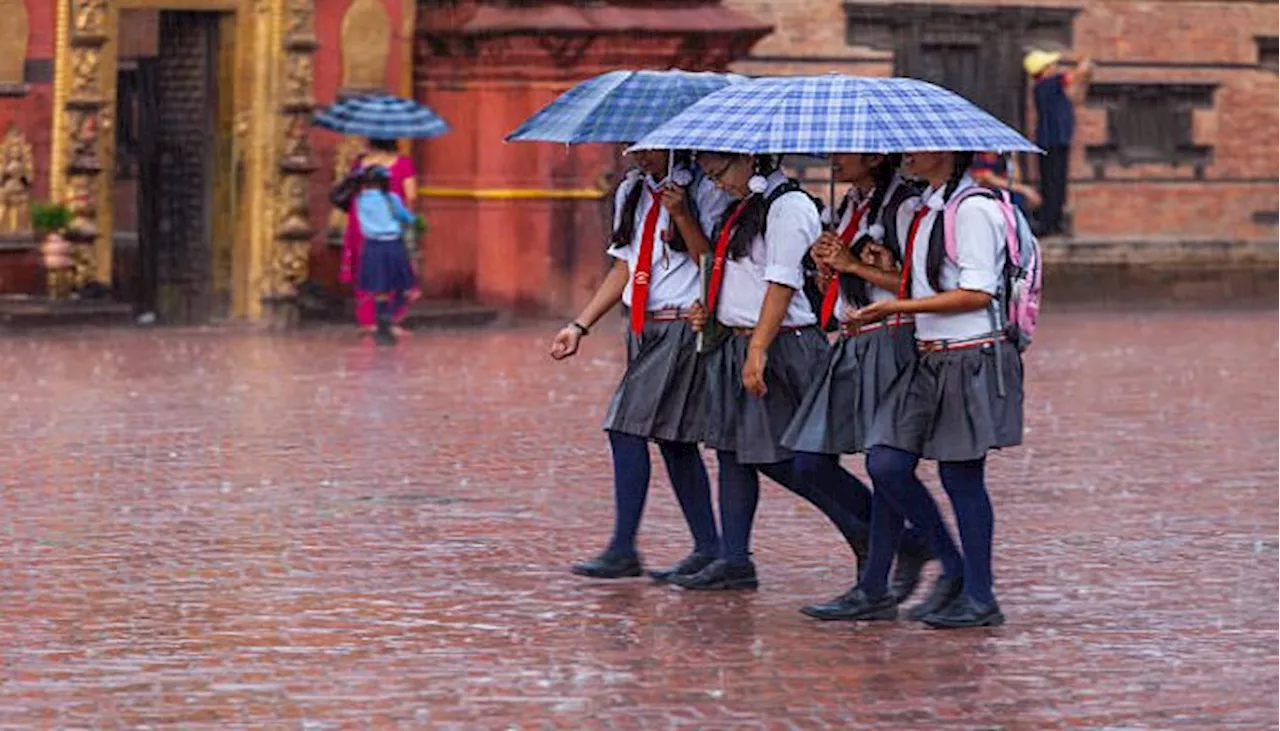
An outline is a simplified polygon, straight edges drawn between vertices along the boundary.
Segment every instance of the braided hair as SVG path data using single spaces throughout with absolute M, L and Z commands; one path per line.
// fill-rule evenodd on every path
M 865 220 L 872 224 L 879 222 L 886 199 L 901 163 L 902 155 L 896 153 L 885 156 L 872 172 L 875 187 L 869 202 Z M 844 274 L 840 276 L 842 294 L 859 307 L 865 306 L 870 303 L 866 280 L 853 275 Z M 872 237 L 863 235 L 852 247 L 853 256 L 858 257 L 867 244 L 873 241 Z M 898 260 L 897 252 L 893 252 L 895 261 Z
M 727 249 L 727 258 L 737 261 L 749 254 L 752 240 L 764 230 L 767 202 L 765 194 L 749 194 L 746 206 L 737 220 L 735 229 L 731 235 Z M 762 155 L 756 157 L 753 174 L 768 177 L 780 167 L 776 156 Z M 731 206 L 725 213 L 720 225 L 722 227 L 735 208 Z
M 940 273 L 946 253 L 943 237 L 931 232 L 930 241 L 926 262 L 926 274 L 931 287 L 936 292 L 943 292 L 940 282 Z M 958 152 L 954 154 L 953 169 L 943 190 L 943 199 L 944 205 L 951 199 L 963 178 L 972 164 L 975 154 L 971 152 Z M 944 216 L 937 215 L 935 225 L 935 231 L 944 224 Z
M 609 241 L 609 248 L 624 248 L 630 245 L 634 239 L 636 224 L 636 214 L 647 184 L 643 174 L 631 183 L 631 187 L 628 191 Z M 677 252 L 687 252 L 688 248 L 678 228 L 672 224 L 670 228 L 670 237 L 665 242 L 668 248 Z M 692 152 L 685 150 L 675 152 L 675 167 L 689 167 L 693 165 Z M 691 185 L 686 194 L 695 194 Z M 628 180 L 624 179 L 620 185 L 626 185 Z M 662 205 L 656 199 L 653 205 Z

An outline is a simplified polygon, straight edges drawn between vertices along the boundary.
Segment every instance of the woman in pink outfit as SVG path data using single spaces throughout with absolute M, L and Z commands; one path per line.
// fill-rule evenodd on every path
M 401 198 L 412 212 L 416 197 L 416 170 L 411 159 L 407 156 L 399 154 L 396 140 L 369 139 L 368 150 L 356 159 L 352 169 L 377 165 L 385 167 L 391 173 L 390 190 Z M 345 283 L 358 283 L 363 239 L 354 205 L 349 214 L 343 240 L 343 257 L 339 280 Z M 376 327 L 375 304 L 373 295 L 360 290 L 356 284 L 355 297 L 357 322 L 362 331 L 372 333 Z M 421 289 L 415 288 L 408 293 L 403 307 L 393 315 L 393 322 L 399 323 L 403 320 L 410 304 L 421 297 Z M 418 261 L 413 263 L 417 270 Z

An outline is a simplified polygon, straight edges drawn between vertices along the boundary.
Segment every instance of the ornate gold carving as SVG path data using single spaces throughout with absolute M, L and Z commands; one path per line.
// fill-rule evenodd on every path
M 310 125 L 308 119 L 301 115 L 294 115 L 285 127 L 283 144 L 280 161 L 280 167 L 286 171 L 306 173 L 316 168 L 312 158 L 309 136 Z
M 115 32 L 112 4 L 107 0 L 60 0 L 60 6 L 70 8 L 70 17 L 65 20 L 60 9 L 59 19 L 57 103 L 61 105 L 55 112 L 59 118 L 56 161 L 63 168 L 54 174 L 65 175 L 65 185 L 57 187 L 73 216 L 65 237 L 76 245 L 74 253 L 74 279 L 78 286 L 91 281 L 96 275 L 97 241 L 100 235 L 99 204 L 106 199 L 100 175 L 103 167 L 102 155 L 111 155 L 110 146 L 103 146 L 103 134 L 110 123 L 104 114 L 108 87 L 104 80 L 115 62 L 104 56 L 103 48 Z
M 66 114 L 71 147 L 70 152 L 69 170 L 84 172 L 95 172 L 101 170 L 101 163 L 98 156 L 97 144 L 100 136 L 99 127 L 98 112 L 87 109 L 70 109 Z
M 29 207 L 34 171 L 32 147 L 16 126 L 11 125 L 0 145 L 0 234 L 30 231 Z
M 304 239 L 311 237 L 308 200 L 309 192 L 308 178 L 304 175 L 288 174 L 282 178 L 279 205 L 281 217 L 277 232 L 278 237 L 291 240 Z
M 315 100 L 311 93 L 314 67 L 310 52 L 290 52 L 286 61 L 286 67 L 284 97 L 284 106 L 287 112 L 308 112 L 315 108 Z
M 65 203 L 72 215 L 72 219 L 67 228 L 67 238 L 78 242 L 91 241 L 97 237 L 98 233 L 96 218 L 97 211 L 94 174 L 81 173 L 69 177 L 67 181 L 67 194 Z
M 344 137 L 335 150 L 333 170 L 333 185 L 341 180 L 349 173 L 356 158 L 365 151 L 367 144 L 363 138 L 351 137 Z M 347 213 L 334 205 L 330 210 L 327 228 L 330 237 L 339 239 L 343 236 L 347 223 Z
M 0 0 L 0 18 L 4 18 L 5 30 L 0 35 L 0 86 L 12 85 L 20 87 L 25 81 L 24 73 L 29 31 L 28 15 L 24 0 Z
M 105 38 L 107 14 L 106 0 L 74 0 L 73 28 L 75 37 L 92 40 Z
M 88 104 L 101 103 L 101 89 L 99 72 L 101 64 L 101 54 L 97 48 L 87 47 L 77 47 L 72 52 L 72 76 L 69 103 Z
M 314 40 L 313 26 L 314 20 L 314 0 L 288 0 L 286 8 L 286 23 L 285 38 L 286 42 L 300 40 Z
M 314 34 L 314 0 L 281 0 L 283 15 L 283 72 L 279 88 L 280 111 L 283 115 L 283 132 L 278 142 L 276 199 L 273 208 L 276 213 L 275 244 L 266 261 L 264 296 L 268 299 L 290 299 L 296 296 L 298 287 L 307 277 L 309 245 L 313 232 L 310 220 L 310 173 L 316 168 L 308 140 L 311 114 L 316 104 L 312 92 L 314 69 L 312 53 L 317 44 Z
M 391 19 L 382 0 L 355 0 L 345 15 L 341 27 L 341 52 L 343 65 L 342 90 L 381 90 L 386 88 L 387 64 L 392 41 L 391 34 Z

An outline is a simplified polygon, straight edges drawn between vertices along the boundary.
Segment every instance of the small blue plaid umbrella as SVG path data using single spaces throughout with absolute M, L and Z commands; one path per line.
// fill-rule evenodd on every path
M 634 142 L 705 96 L 730 84 L 744 80 L 741 76 L 708 72 L 664 71 L 633 71 L 623 70 L 605 73 L 574 86 L 531 117 L 506 137 L 507 141 L 537 141 L 569 144 Z
M 756 154 L 781 154 L 882 153 L 924 151 L 1041 151 L 1016 131 L 956 93 L 923 81 L 903 78 L 867 78 L 832 74 L 823 76 L 763 78 L 727 87 L 707 96 L 637 142 L 633 149 L 687 149 Z
M 315 115 L 315 125 L 341 133 L 366 137 L 372 139 L 431 138 L 446 134 L 450 129 L 448 124 L 429 108 L 415 101 L 389 95 L 375 94 L 344 98 Z

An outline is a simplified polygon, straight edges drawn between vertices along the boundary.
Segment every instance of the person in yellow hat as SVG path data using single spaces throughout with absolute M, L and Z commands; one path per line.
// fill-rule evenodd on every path
M 1040 160 L 1040 195 L 1042 202 L 1038 213 L 1039 235 L 1046 236 L 1065 234 L 1063 214 L 1067 198 L 1068 166 L 1075 125 L 1074 100 L 1082 95 L 1083 87 L 1092 71 L 1092 63 L 1085 58 L 1071 71 L 1063 71 L 1059 65 L 1062 53 L 1037 49 L 1029 52 L 1024 58 L 1024 69 L 1034 82 L 1033 91 L 1037 122 L 1035 141 L 1046 153 Z

